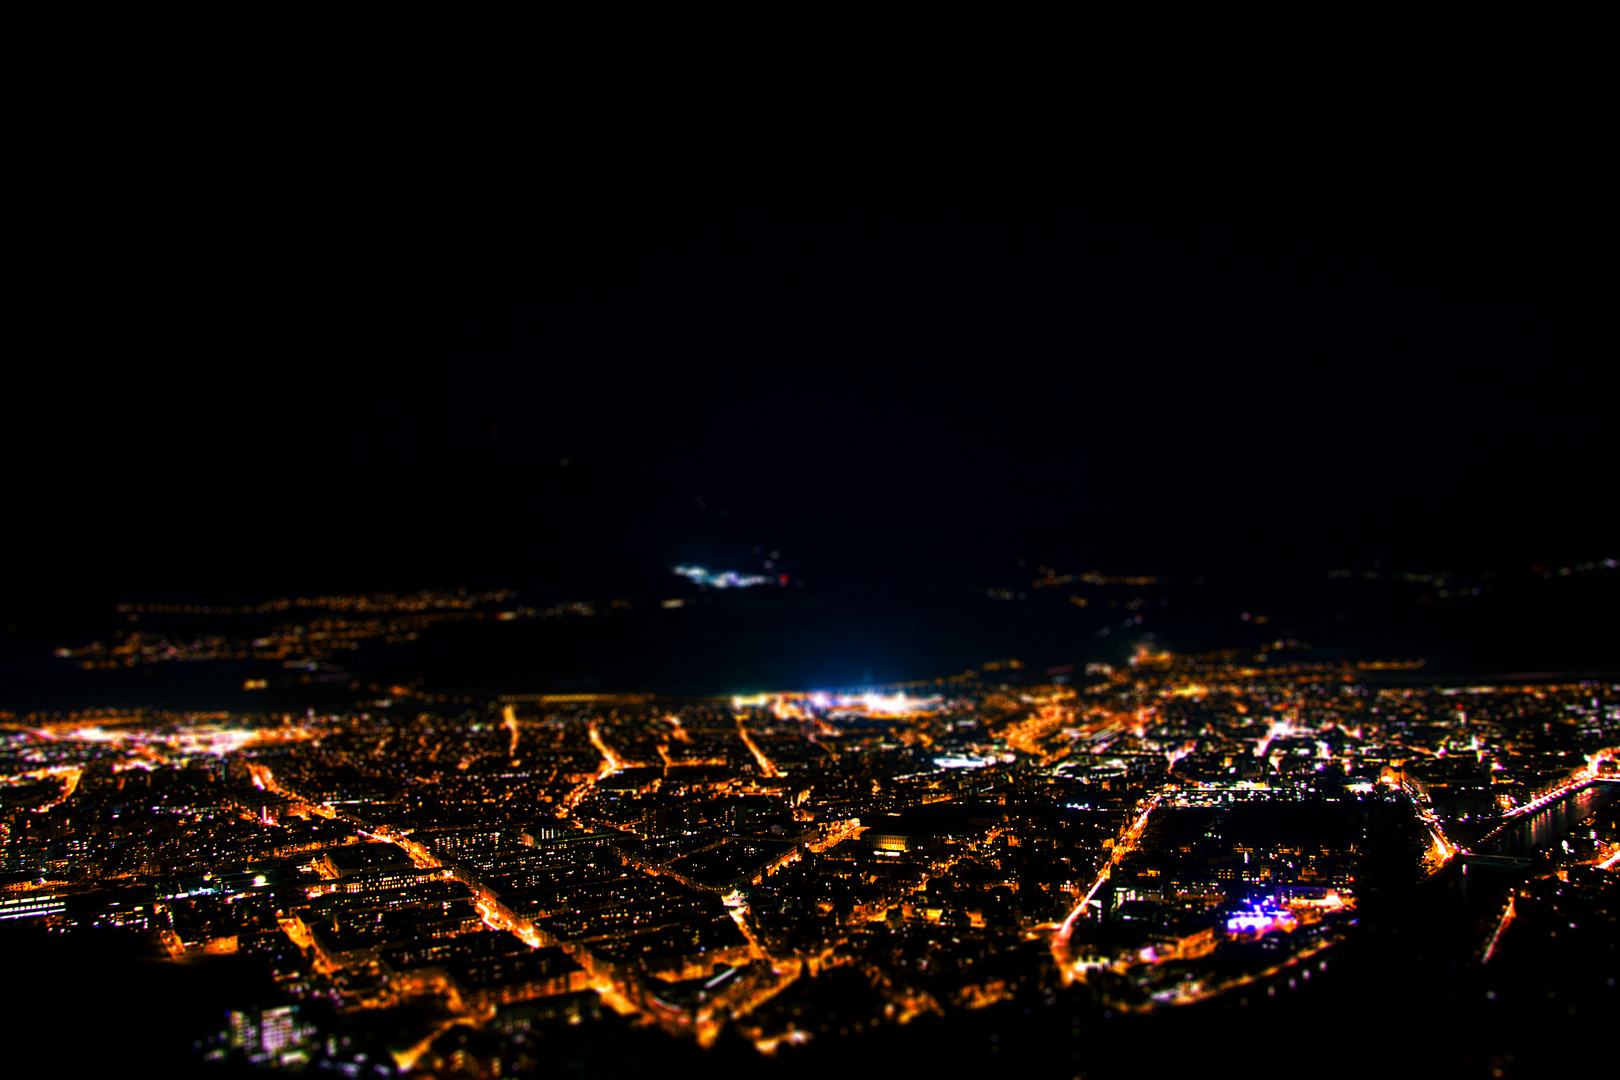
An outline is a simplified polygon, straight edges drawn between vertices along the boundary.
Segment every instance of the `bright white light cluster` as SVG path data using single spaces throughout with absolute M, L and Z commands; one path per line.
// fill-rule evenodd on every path
M 829 694 L 823 691 L 810 694 L 794 693 L 733 696 L 733 705 L 736 709 L 767 707 L 780 719 L 809 719 L 816 714 L 824 714 L 834 719 L 855 715 L 874 717 L 895 717 L 922 712 L 932 712 L 941 707 L 943 699 L 939 697 L 909 697 L 903 692 L 887 695 L 870 692 L 858 695 Z
M 1269 899 L 1262 899 L 1258 903 L 1251 901 L 1229 916 L 1226 921 L 1227 931 L 1234 934 L 1266 930 L 1294 921 L 1291 913 L 1279 907 Z
M 932 759 L 934 765 L 940 768 L 949 769 L 976 769 L 996 764 L 1003 759 L 998 757 L 977 755 L 962 754 L 937 757 Z
M 774 579 L 760 575 L 743 575 L 731 570 L 714 573 L 703 567 L 692 565 L 679 565 L 673 568 L 673 573 L 687 578 L 695 584 L 717 588 L 744 588 L 771 583 Z
M 910 698 L 903 692 L 893 695 L 868 693 L 855 697 L 840 697 L 832 703 L 834 708 L 856 709 L 879 715 L 901 715 L 914 712 L 926 712 L 938 707 L 941 701 L 939 697 L 919 698 Z
M 144 728 L 132 725 L 107 729 L 97 724 L 46 735 L 53 740 L 112 744 L 128 748 L 136 753 L 163 758 L 169 751 L 185 755 L 206 754 L 225 756 L 250 746 L 308 738 L 310 733 L 304 728 L 241 728 L 211 723 L 202 723 L 180 727 Z M 138 762 L 131 762 L 123 767 L 144 767 Z

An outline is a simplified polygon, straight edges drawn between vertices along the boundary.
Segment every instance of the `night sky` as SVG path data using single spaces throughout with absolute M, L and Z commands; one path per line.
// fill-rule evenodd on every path
M 1612 524 L 1612 208 L 1607 106 L 1614 96 L 1590 26 L 1092 26 L 1064 23 L 857 25 L 630 24 L 363 23 L 320 29 L 111 26 L 40 35 L 24 60 L 11 247 L 18 273 L 3 431 L 10 607 L 147 598 L 256 598 L 282 591 L 508 584 L 565 597 L 649 589 L 682 557 L 734 565 L 761 545 L 816 587 L 912 592 L 993 585 L 1019 558 L 1069 571 L 1304 574 L 1343 564 L 1486 569 L 1612 556 Z

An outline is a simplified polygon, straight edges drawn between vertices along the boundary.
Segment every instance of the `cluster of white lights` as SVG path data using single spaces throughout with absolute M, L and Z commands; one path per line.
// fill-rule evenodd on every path
M 673 572 L 688 579 L 697 585 L 718 588 L 744 588 L 771 583 L 774 579 L 763 575 L 743 575 L 732 569 L 715 573 L 703 567 L 694 565 L 679 565 L 673 568 Z
M 763 694 L 733 696 L 733 708 L 770 707 L 779 717 L 802 716 L 811 710 L 832 715 L 855 713 L 884 716 L 892 716 L 936 710 L 942 703 L 941 697 L 910 697 L 903 692 L 891 695 L 870 692 L 857 695 L 829 694 L 824 691 L 811 694 Z

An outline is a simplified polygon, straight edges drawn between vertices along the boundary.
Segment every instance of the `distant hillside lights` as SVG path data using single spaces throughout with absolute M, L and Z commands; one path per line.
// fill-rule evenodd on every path
M 673 568 L 673 573 L 686 578 L 701 587 L 712 587 L 720 589 L 735 588 L 744 588 L 774 583 L 785 585 L 788 580 L 787 574 L 774 577 L 754 574 L 744 575 L 732 570 L 712 572 L 703 567 L 694 565 L 678 565 Z

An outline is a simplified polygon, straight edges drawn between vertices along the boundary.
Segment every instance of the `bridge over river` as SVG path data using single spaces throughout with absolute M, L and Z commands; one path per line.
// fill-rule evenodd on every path
M 1620 777 L 1601 776 L 1584 778 L 1558 791 L 1548 793 L 1509 818 L 1460 855 L 1465 865 L 1512 867 L 1528 866 L 1533 856 L 1562 839 L 1581 821 L 1605 807 L 1620 795 Z

